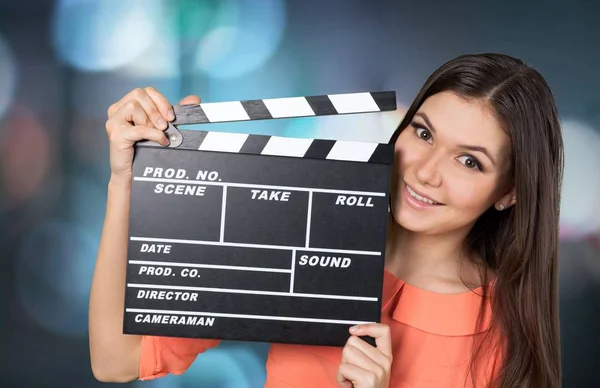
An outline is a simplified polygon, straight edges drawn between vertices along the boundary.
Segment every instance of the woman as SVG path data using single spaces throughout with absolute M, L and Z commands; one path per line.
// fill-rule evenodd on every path
M 559 198 L 562 173 L 562 143 L 559 120 L 552 93 L 541 75 L 517 59 L 497 54 L 463 55 L 443 65 L 430 76 L 390 140 L 395 146 L 381 324 L 364 325 L 350 331 L 348 343 L 342 348 L 272 344 L 267 365 L 267 387 L 488 387 L 559 387 L 561 381 L 557 299 L 557 261 Z M 126 381 L 159 377 L 169 373 L 183 373 L 201 352 L 217 345 L 219 341 L 121 335 L 133 142 L 147 138 L 167 145 L 163 132 L 167 120 L 172 120 L 169 102 L 153 88 L 135 90 L 109 108 L 107 126 L 110 142 L 111 179 L 109 185 L 106 219 L 94 276 L 90 306 L 90 342 L 92 366 L 96 378 L 106 381 Z M 358 337 L 366 335 L 377 339 L 374 347 Z M 180 103 L 199 103 L 199 99 L 191 95 Z

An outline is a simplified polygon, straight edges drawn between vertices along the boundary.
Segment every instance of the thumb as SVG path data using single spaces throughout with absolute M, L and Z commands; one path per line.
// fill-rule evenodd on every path
M 179 104 L 182 105 L 195 104 L 199 104 L 201 101 L 200 97 L 196 95 L 189 95 L 180 100 Z
M 375 339 L 376 346 L 381 352 L 387 356 L 392 357 L 391 334 L 389 325 L 377 323 L 368 323 L 366 324 L 357 325 L 349 329 L 350 333 L 357 336 L 367 336 L 371 337 Z

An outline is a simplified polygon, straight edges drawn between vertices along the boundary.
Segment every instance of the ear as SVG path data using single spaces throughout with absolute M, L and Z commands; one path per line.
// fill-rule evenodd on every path
M 509 191 L 500 198 L 495 202 L 494 207 L 499 211 L 501 211 L 507 209 L 512 206 L 516 203 L 516 190 L 514 186 L 513 186 L 510 191 Z

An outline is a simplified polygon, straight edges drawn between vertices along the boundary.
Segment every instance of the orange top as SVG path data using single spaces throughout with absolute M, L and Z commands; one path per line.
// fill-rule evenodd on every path
M 472 387 L 468 370 L 472 354 L 473 339 L 484 334 L 490 323 L 490 309 L 488 301 L 483 328 L 478 332 L 474 331 L 482 297 L 476 292 L 467 292 L 459 294 L 441 294 L 423 290 L 405 283 L 385 270 L 382 306 L 382 323 L 390 325 L 392 337 L 393 359 L 389 388 L 434 388 Z M 315 387 L 338 387 L 336 380 L 337 370 L 341 360 L 342 348 L 281 344 L 272 344 L 267 361 L 266 388 Z M 181 374 L 187 370 L 198 354 L 218 345 L 219 340 L 213 340 L 144 336 L 142 342 L 139 377 L 142 381 L 164 376 L 168 373 Z M 485 387 L 493 374 L 500 368 L 500 353 L 484 356 L 488 363 L 480 369 L 476 381 L 477 387 Z

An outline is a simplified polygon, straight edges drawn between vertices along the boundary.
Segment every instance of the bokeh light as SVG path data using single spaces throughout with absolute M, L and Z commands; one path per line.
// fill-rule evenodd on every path
M 86 0 L 61 0 L 56 3 L 54 11 L 52 29 L 54 46 L 62 59 L 72 66 L 84 71 L 102 71 L 113 70 L 132 62 L 142 53 L 151 47 L 163 24 L 165 12 L 165 3 L 160 0 L 131 0 L 127 1 L 117 0 L 92 1 Z
M 316 133 L 318 126 L 319 120 L 324 119 L 321 117 L 302 117 L 300 118 L 288 119 L 289 123 L 283 128 L 282 136 L 288 137 L 299 138 L 317 138 Z
M 208 33 L 229 15 L 226 8 L 227 4 L 222 1 L 203 0 L 185 1 L 164 1 L 161 13 L 162 20 L 159 32 L 155 37 L 154 43 L 143 52 L 133 61 L 119 70 L 120 74 L 126 74 L 132 77 L 177 77 L 183 75 L 195 76 L 199 73 L 195 61 L 198 43 Z
M 0 120 L 4 115 L 4 114 L 13 101 L 18 76 L 16 62 L 12 51 L 1 35 L 0 36 Z
M 173 79 L 181 75 L 182 71 L 186 69 L 183 63 L 182 58 L 185 51 L 185 45 L 181 44 L 183 31 L 189 30 L 189 24 L 193 25 L 198 37 L 202 36 L 210 21 L 206 12 L 192 12 L 183 8 L 195 7 L 198 3 L 202 4 L 207 2 L 201 1 L 196 3 L 188 2 L 163 2 L 161 12 L 161 20 L 159 28 L 152 43 L 133 60 L 116 71 L 120 74 L 135 79 L 142 77 L 169 78 Z M 187 20 L 182 23 L 181 19 Z
M 203 386 L 225 388 L 252 388 L 264 385 L 266 374 L 265 363 L 269 348 L 269 344 L 246 342 L 222 341 L 217 348 L 210 349 L 198 356 L 195 361 L 183 377 L 185 388 L 197 387 L 201 380 Z
M 149 47 L 133 60 L 120 69 L 119 73 L 132 77 L 157 77 L 164 78 L 168 77 L 173 78 L 180 76 L 180 47 L 176 41 L 171 38 L 168 34 L 158 34 L 155 40 Z
M 396 111 L 382 112 L 379 116 L 381 122 L 382 134 L 383 138 L 379 141 L 387 142 L 397 128 L 404 117 L 408 109 L 406 106 L 401 105 L 397 103 L 397 107 Z
M 17 206 L 28 200 L 41 188 L 49 170 L 51 158 L 51 146 L 49 136 L 40 122 L 26 106 L 15 106 L 6 120 L 2 125 L 0 132 L 0 175 L 2 191 L 4 200 L 2 206 L 3 210 Z
M 94 246 L 95 236 L 91 236 L 82 228 L 61 220 L 56 219 L 42 222 L 32 229 L 22 240 L 15 266 L 15 278 L 19 300 L 23 308 L 39 325 L 52 333 L 72 337 L 84 336 L 87 332 L 87 317 L 90 286 L 93 272 L 95 252 Z
M 329 139 L 387 143 L 390 137 L 405 113 L 404 108 L 399 107 L 399 110 L 374 113 L 356 114 L 352 114 L 336 116 L 325 116 L 319 119 L 318 126 L 315 131 L 315 137 L 320 138 Z
M 253 73 L 251 77 L 219 78 L 211 78 L 201 85 L 198 81 L 190 86 L 190 92 L 201 95 L 203 102 L 215 102 L 290 97 L 302 96 L 297 91 L 302 81 L 294 69 L 295 64 L 291 57 L 286 60 L 279 60 L 265 65 Z M 195 129 L 270 135 L 282 135 L 288 125 L 295 123 L 302 118 L 260 120 L 206 124 L 189 127 Z
M 563 134 L 565 154 L 565 163 L 564 178 L 562 191 L 560 224 L 561 228 L 561 238 L 577 238 L 600 231 L 600 207 L 597 202 L 600 197 L 600 151 L 600 134 L 592 128 L 581 121 L 566 118 L 563 122 Z
M 402 119 L 406 111 L 404 107 L 399 106 L 397 110 L 376 113 L 344 115 L 345 116 L 313 117 L 297 118 L 290 120 L 289 124 L 284 128 L 283 135 L 288 137 L 311 138 L 331 139 L 355 141 L 376 142 L 387 143 L 390 137 Z
M 213 78 L 228 78 L 240 76 L 256 69 L 262 65 L 272 56 L 280 42 L 285 29 L 286 19 L 286 9 L 283 0 L 263 0 L 259 2 L 252 0 L 225 0 L 217 16 L 216 26 L 203 37 L 199 44 L 196 59 L 197 66 Z

